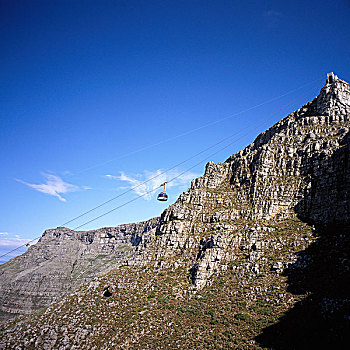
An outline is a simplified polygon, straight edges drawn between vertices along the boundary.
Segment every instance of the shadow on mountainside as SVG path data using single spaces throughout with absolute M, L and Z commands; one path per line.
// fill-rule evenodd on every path
M 255 339 L 261 346 L 272 349 L 349 349 L 350 339 L 350 212 L 350 173 L 349 150 L 349 133 L 342 139 L 342 146 L 328 158 L 319 153 L 311 160 L 312 168 L 308 170 L 311 182 L 298 205 L 294 208 L 302 220 L 315 225 L 315 234 L 319 238 L 303 251 L 298 253 L 297 261 L 288 268 L 283 274 L 288 277 L 288 291 L 296 295 L 307 295 L 291 309 L 275 324 L 266 328 Z M 316 222 L 327 222 L 322 225 Z
M 348 349 L 350 341 L 350 270 L 349 257 L 350 245 L 349 228 L 329 226 L 319 230 L 319 239 L 299 254 L 297 262 L 291 265 L 285 272 L 288 277 L 288 291 L 296 295 L 307 294 L 309 295 L 299 302 L 281 318 L 278 323 L 266 328 L 256 339 L 263 347 L 275 349 Z

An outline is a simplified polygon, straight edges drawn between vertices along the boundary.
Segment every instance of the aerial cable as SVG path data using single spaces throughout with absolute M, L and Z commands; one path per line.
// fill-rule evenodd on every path
M 207 150 L 212 148 L 230 138 L 235 135 L 239 134 L 244 130 L 255 124 L 255 123 L 242 129 L 236 133 L 227 137 L 213 145 L 180 163 L 169 169 L 153 177 L 115 197 L 76 217 L 72 219 L 61 225 L 62 226 L 77 219 L 110 202 L 120 197 L 125 194 L 130 192 L 136 188 L 165 173 L 193 158 L 203 153 Z M 96 218 L 74 228 L 73 230 L 75 230 L 110 213 L 142 197 L 155 191 L 155 188 L 127 202 L 122 205 L 115 208 L 97 217 Z M 0 256 L 1 258 L 35 241 L 42 237 L 39 236 L 16 248 Z M 170 182 L 197 166 L 207 159 L 207 158 L 198 163 L 193 166 L 169 181 Z M 223 148 L 208 157 L 211 157 L 226 148 L 232 145 L 233 143 L 238 141 L 242 137 L 232 142 Z M 271 117 L 264 119 L 264 122 L 272 118 L 276 113 L 272 113 Z M 316 88 L 315 87 L 302 94 L 305 95 Z M 289 107 L 281 109 L 280 113 L 285 111 Z M 290 106 L 297 102 L 293 102 L 286 105 Z M 242 136 L 246 136 L 247 132 L 246 134 Z
M 111 213 L 112 212 L 125 206 L 135 201 L 140 198 L 152 193 L 156 191 L 158 187 L 157 187 L 142 194 L 114 208 L 86 222 L 74 228 L 73 230 L 76 230 Z M 173 178 L 167 181 L 169 183 L 173 182 L 176 179 L 188 172 L 194 168 L 223 150 L 229 147 L 243 137 L 247 135 L 251 131 L 249 131 L 237 139 L 231 142 L 227 145 L 203 159 L 199 162 L 177 175 Z M 285 112 L 288 107 L 279 111 L 279 113 L 273 113 L 266 119 L 265 117 L 263 123 L 258 124 L 258 127 L 262 126 L 266 121 L 272 119 L 276 114 L 280 114 Z M 215 144 L 216 145 L 225 141 L 233 135 L 227 137 Z M 308 93 L 316 88 L 315 87 L 305 92 Z M 203 151 L 191 157 L 192 158 L 204 152 Z M 296 102 L 293 102 L 286 105 L 289 106 Z M 162 174 L 159 174 L 151 179 L 158 177 Z M 149 181 L 148 180 L 137 186 L 139 186 Z M 246 127 L 240 131 L 240 132 L 248 128 L 250 127 Z M 132 187 L 129 191 L 134 189 L 136 187 Z M 215 146 L 212 146 L 206 149 L 212 148 Z M 170 170 L 168 170 L 162 173 L 163 174 Z
M 234 133 L 212 145 L 186 159 L 162 172 L 137 185 L 110 199 L 87 211 L 83 213 L 78 216 L 73 218 L 66 222 L 60 225 L 60 226 L 64 226 L 71 222 L 76 220 L 101 207 L 130 192 L 139 187 L 172 170 L 176 168 L 198 156 L 213 148 L 229 139 L 239 134 L 243 131 L 251 126 L 251 125 L 248 126 Z
M 124 195 L 132 191 L 136 188 L 140 186 L 145 184 L 153 179 L 162 175 L 190 160 L 205 152 L 210 149 L 239 134 L 243 131 L 255 125 L 257 123 L 253 123 L 248 126 L 229 136 L 212 145 L 192 156 L 181 162 L 161 173 L 143 182 L 138 185 L 133 187 L 128 190 L 93 208 L 66 222 L 59 226 L 63 226 L 83 216 Z M 107 215 L 112 212 L 125 206 L 130 203 L 155 191 L 158 188 L 156 188 L 142 194 L 135 198 L 124 203 L 100 215 L 95 218 L 84 223 L 72 229 L 75 230 L 92 222 L 97 220 L 102 217 Z M 243 137 L 247 135 L 250 131 L 230 143 L 189 168 L 167 182 L 171 182 L 194 168 L 223 150 L 229 147 Z M 280 109 L 279 113 L 274 112 L 267 118 L 261 118 L 258 120 L 264 119 L 263 123 L 259 124 L 259 127 L 263 125 L 266 121 L 271 119 L 277 114 L 283 113 L 292 105 L 296 103 L 296 101 L 293 102 L 285 105 L 289 107 Z M 24 244 L 19 246 L 0 256 L 1 258 L 41 238 L 41 236 L 33 239 Z M 302 94 L 305 95 L 317 87 L 313 87 L 313 88 Z M 299 95 L 298 99 L 301 97 Z M 284 94 L 287 95 L 288 93 Z M 254 107 L 250 108 L 253 109 Z
M 122 155 L 92 166 L 84 169 L 73 174 L 74 175 L 78 175 L 87 171 L 112 162 L 143 151 L 160 145 L 179 138 L 193 133 L 200 130 L 213 125 L 217 124 L 234 117 L 240 115 L 257 108 L 286 96 L 307 86 L 324 80 L 319 78 L 308 83 L 304 84 L 281 95 L 274 97 L 270 99 L 248 108 L 242 110 L 238 112 L 228 116 L 208 123 L 198 127 L 185 132 L 166 139 L 144 147 L 129 152 Z
M 159 188 L 157 187 L 142 194 L 114 208 L 78 226 L 73 229 L 74 231 L 82 227 L 103 217 L 129 204 L 145 196 L 154 192 Z M 205 161 L 209 159 L 223 150 L 229 147 L 233 144 L 235 143 L 244 136 L 245 136 L 249 133 L 247 133 L 243 135 L 238 139 L 231 142 L 227 145 L 221 148 L 217 151 L 211 154 L 197 163 L 192 166 L 181 173 L 166 182 L 170 183 L 191 170 Z M 271 115 L 270 120 L 272 117 Z
M 240 133 L 244 130 L 248 128 L 253 125 L 248 125 L 250 126 L 244 128 L 237 132 L 225 138 L 211 146 L 192 156 L 181 162 L 161 173 L 156 175 L 149 179 L 112 198 L 89 210 L 79 215 L 58 226 L 60 227 L 64 226 L 69 223 L 76 220 L 101 207 L 128 193 L 154 179 L 168 172 L 201 154 L 223 142 L 232 137 Z M 155 188 L 115 208 L 85 223 L 74 228 L 73 231 L 108 214 L 142 197 L 155 191 L 158 188 Z M 1 258 L 23 247 L 24 247 L 42 237 L 39 236 L 16 248 L 0 256 Z M 167 182 L 170 182 L 174 180 L 178 177 L 182 175 L 203 162 L 203 159 L 199 163 Z M 215 154 L 208 156 L 210 157 L 216 154 L 217 152 Z
M 139 187 L 172 170 L 191 160 L 200 155 L 222 143 L 231 138 L 239 134 L 245 130 L 248 129 L 256 123 L 253 123 L 224 138 L 212 145 L 197 153 L 169 168 L 141 183 L 108 200 L 85 212 L 79 215 L 60 225 L 60 226 L 64 226 L 82 217 L 103 206 L 117 199 L 126 194 L 131 192 Z M 315 86 L 301 95 L 303 96 L 311 91 L 315 89 Z M 294 101 L 286 105 L 288 107 L 284 109 L 286 109 L 295 103 L 296 100 L 292 100 Z M 266 120 L 264 116 L 257 121 L 259 121 L 262 119 Z M 272 115 L 276 114 L 278 112 L 274 112 Z M 299 100 L 300 96 L 296 99 Z
M 133 187 L 119 195 L 112 198 L 93 208 L 70 220 L 65 223 L 59 226 L 63 226 L 87 214 L 120 197 L 132 191 L 136 188 L 167 172 L 180 165 L 186 161 L 184 161 L 151 178 L 138 185 Z M 155 188 L 118 206 L 107 212 L 102 214 L 97 217 L 82 224 L 74 228 L 73 230 L 77 230 L 79 228 L 99 219 L 100 218 L 135 201 L 140 198 L 158 190 Z M 238 141 L 238 139 L 233 142 L 218 151 L 214 153 L 197 163 L 193 166 L 167 182 L 172 182 L 177 178 L 181 176 L 195 167 L 199 165 L 204 161 L 216 154 L 222 150 L 232 145 L 233 143 Z M 21 248 L 26 246 L 31 243 L 42 237 L 39 236 L 18 247 L 13 249 L 6 253 L 0 256 L 1 258 Z M 204 150 L 189 158 L 191 159 L 198 155 L 203 153 L 207 150 L 214 147 L 218 144 L 223 142 L 233 135 L 225 138 L 213 146 L 211 146 Z M 246 127 L 235 134 L 239 133 L 243 130 L 247 129 L 249 127 Z M 273 113 L 274 116 L 277 113 Z

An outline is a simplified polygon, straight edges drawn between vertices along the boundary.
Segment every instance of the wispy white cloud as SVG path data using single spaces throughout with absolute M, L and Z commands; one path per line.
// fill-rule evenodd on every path
M 3 235 L 4 236 L 5 235 L 9 235 L 9 233 L 7 232 L 0 232 L 0 236 Z
M 109 174 L 106 174 L 108 175 L 104 175 L 104 177 L 112 179 L 117 179 L 120 177 Z
M 132 188 L 136 194 L 143 196 L 147 200 L 151 200 L 155 190 L 161 190 L 160 185 L 164 182 L 168 181 L 167 188 L 175 187 L 180 191 L 184 190 L 189 186 L 192 179 L 199 176 L 199 175 L 190 172 L 184 174 L 180 171 L 175 169 L 165 173 L 160 169 L 154 171 L 144 171 L 144 174 L 128 175 L 122 171 L 119 176 L 111 175 L 105 175 L 106 178 L 123 181 L 128 183 L 130 188 Z
M 15 248 L 24 244 L 26 244 L 31 240 L 29 239 L 25 239 L 17 237 L 15 238 L 0 238 L 0 247 L 8 247 L 9 249 L 14 248 Z M 18 236 L 17 234 L 16 236 Z
M 62 175 L 66 176 L 70 176 L 75 175 L 70 171 L 66 170 L 62 172 Z
M 59 194 L 63 194 L 76 191 L 80 189 L 78 186 L 68 183 L 64 181 L 58 176 L 50 174 L 42 174 L 46 179 L 46 183 L 38 184 L 32 184 L 16 178 L 17 181 L 26 185 L 36 190 L 37 191 L 57 197 L 61 202 L 66 202 L 66 199 Z

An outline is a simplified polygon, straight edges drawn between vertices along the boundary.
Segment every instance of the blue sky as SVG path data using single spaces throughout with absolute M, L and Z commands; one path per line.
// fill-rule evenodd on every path
M 183 191 L 189 187 L 191 179 L 202 174 L 207 160 L 222 161 L 254 140 L 256 135 L 290 112 L 313 98 L 322 86 L 327 72 L 334 71 L 340 78 L 350 81 L 350 1 L 344 1 L 163 1 L 28 1 L 0 0 L 0 101 L 1 109 L 0 140 L 1 178 L 0 254 L 28 239 L 40 236 L 46 228 L 55 227 L 177 164 L 208 147 L 244 128 L 244 132 L 163 175 L 68 225 L 71 229 L 128 201 L 173 177 L 179 176 L 169 187 L 169 203 L 156 202 L 156 194 L 135 201 L 83 227 L 89 229 L 143 220 L 159 215 Z M 228 148 L 217 151 L 234 141 Z

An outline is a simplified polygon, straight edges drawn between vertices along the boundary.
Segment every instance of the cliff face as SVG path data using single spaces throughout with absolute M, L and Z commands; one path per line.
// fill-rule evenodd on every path
M 211 308 L 213 304 L 222 305 L 222 322 L 217 330 L 226 328 L 227 344 L 234 347 L 233 331 L 241 337 L 255 336 L 268 324 L 261 321 L 263 310 L 281 315 L 298 303 L 303 297 L 311 308 L 320 309 L 320 319 L 328 320 L 327 315 L 338 310 L 340 316 L 350 303 L 347 295 L 332 295 L 325 286 L 330 274 L 334 277 L 334 282 L 341 290 L 350 270 L 348 251 L 340 247 L 349 247 L 350 202 L 349 198 L 350 172 L 349 158 L 350 96 L 349 85 L 330 73 L 325 85 L 315 99 L 289 115 L 258 136 L 254 142 L 222 163 L 209 162 L 202 177 L 193 180 L 191 188 L 179 196 L 178 200 L 162 213 L 161 217 L 141 223 L 83 232 L 76 232 L 63 228 L 46 231 L 39 243 L 23 255 L 2 266 L 0 270 L 0 298 L 2 311 L 14 313 L 27 313 L 72 292 L 70 296 L 49 308 L 30 332 L 34 340 L 27 344 L 50 347 L 80 345 L 86 341 L 86 347 L 106 348 L 110 347 L 153 348 L 146 340 L 156 336 L 169 342 L 169 348 L 176 348 L 179 329 L 173 326 L 181 322 L 177 317 L 193 317 L 194 310 L 204 317 L 200 322 L 195 316 L 191 320 L 211 339 L 214 333 L 205 328 L 217 325 L 217 318 Z M 107 311 L 119 319 L 110 330 L 104 323 L 90 329 L 94 335 L 94 345 L 90 344 L 83 325 L 87 322 L 89 312 L 94 312 L 103 317 Z M 8 342 L 25 329 L 25 325 L 10 325 L 4 334 Z M 113 293 L 112 303 L 95 306 L 107 285 Z M 102 331 L 111 332 L 109 344 L 100 342 L 98 336 Z M 164 292 L 173 297 L 173 309 L 163 305 Z M 131 323 L 125 323 L 118 315 L 132 316 L 137 308 L 138 315 Z M 193 348 L 188 329 L 184 328 L 182 337 L 187 340 L 182 343 Z M 237 316 L 234 323 L 224 311 L 227 304 Z M 86 298 L 86 309 L 75 311 L 74 306 L 83 303 L 82 299 Z M 73 328 L 61 329 L 62 321 L 68 318 Z M 174 305 L 191 311 L 173 314 Z M 77 341 L 67 336 L 78 326 Z M 268 347 L 272 346 L 268 336 L 259 340 Z M 200 292 L 208 298 L 200 302 L 194 297 Z M 316 283 L 312 286 L 300 276 L 307 276 Z M 314 293 L 317 304 L 307 298 L 308 293 Z M 155 323 L 160 330 L 155 336 L 151 330 Z M 324 269 L 325 278 L 320 278 L 317 268 Z M 329 251 L 327 264 L 323 265 L 324 253 Z M 243 327 L 244 316 L 252 321 Z M 154 318 L 154 322 L 145 320 L 147 314 Z M 114 274 L 96 278 L 112 270 Z M 202 349 L 211 347 L 203 341 Z M 250 344 L 253 349 L 255 342 L 250 337 Z M 148 306 L 147 313 L 140 304 Z M 336 331 L 333 340 L 342 332 Z M 61 337 L 58 329 L 65 334 Z M 83 285 L 93 278 L 93 282 Z
M 176 230 L 181 222 L 192 223 L 195 218 L 203 223 L 219 222 L 241 218 L 255 220 L 260 219 L 285 218 L 298 214 L 309 220 L 319 224 L 333 220 L 342 222 L 349 219 L 349 203 L 346 189 L 349 182 L 347 165 L 344 158 L 348 146 L 350 109 L 350 91 L 347 83 L 330 74 L 325 86 L 314 100 L 286 117 L 265 132 L 259 135 L 253 143 L 238 153 L 232 156 L 223 163 L 216 164 L 209 162 L 203 177 L 194 180 L 190 190 L 181 195 L 176 204 L 163 212 L 160 233 Z M 332 197 L 327 201 L 320 201 L 323 192 Z M 343 176 L 345 181 L 340 181 L 339 176 Z M 333 198 L 332 207 L 327 210 Z M 334 200 L 341 200 L 341 204 Z
M 196 285 L 203 285 L 211 274 L 225 267 L 226 262 L 233 258 L 229 248 L 240 243 L 241 236 L 237 234 L 237 223 L 242 220 L 260 222 L 275 220 L 279 221 L 297 217 L 316 226 L 335 224 L 348 225 L 350 217 L 350 202 L 349 198 L 350 178 L 349 153 L 350 89 L 348 84 L 332 74 L 329 74 L 325 85 L 318 96 L 311 102 L 286 117 L 256 138 L 252 144 L 229 158 L 223 163 L 208 162 L 204 176 L 194 180 L 190 189 L 182 194 L 174 205 L 163 212 L 157 232 L 159 245 L 171 248 L 171 255 L 175 247 L 193 249 L 202 252 L 197 256 L 193 271 L 193 280 Z
M 80 231 L 76 232 L 64 227 L 46 230 L 37 244 L 30 247 L 26 253 L 0 266 L 0 302 L 3 319 L 9 318 L 13 314 L 24 314 L 48 305 L 57 299 L 73 291 L 81 284 L 109 271 L 117 266 L 127 264 L 128 259 L 132 258 L 140 244 L 147 245 L 147 241 L 153 238 L 159 219 L 155 218 L 144 222 L 122 225 L 115 227 L 108 227 L 90 231 Z

